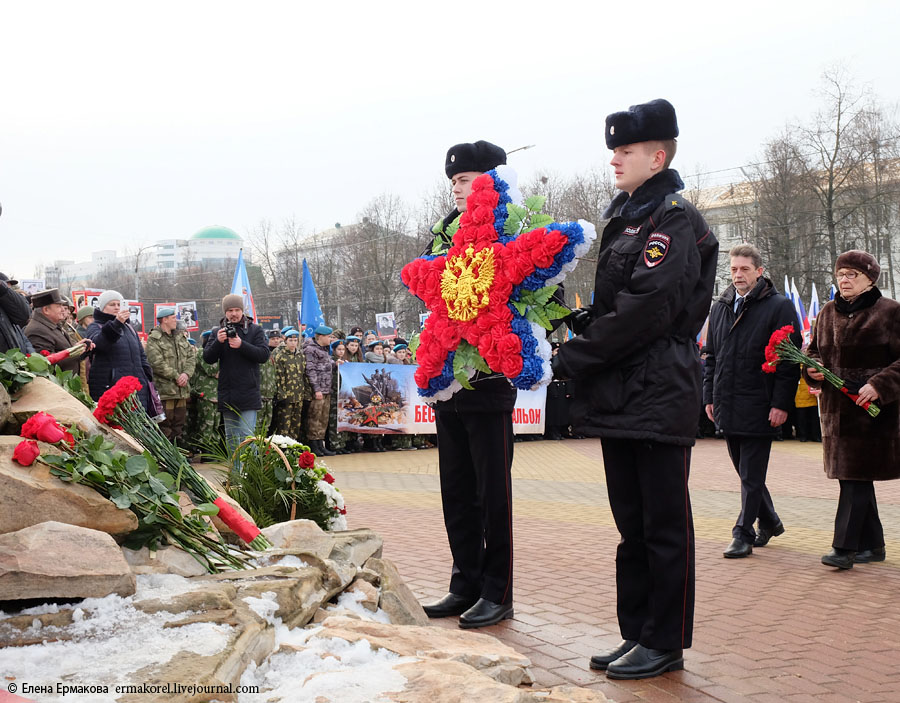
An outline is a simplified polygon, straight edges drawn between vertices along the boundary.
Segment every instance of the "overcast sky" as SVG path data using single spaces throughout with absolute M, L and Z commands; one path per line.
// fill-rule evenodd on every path
M 509 160 L 525 180 L 539 170 L 568 174 L 608 164 L 602 129 L 606 114 L 661 96 L 675 104 L 682 133 L 675 165 L 684 175 L 711 171 L 705 183 L 719 182 L 760 154 L 761 144 L 788 124 L 808 120 L 817 107 L 822 71 L 842 63 L 889 107 L 900 103 L 900 2 L 779 1 L 750 3 L 625 1 L 465 2 L 168 2 L 0 2 L 0 270 L 23 278 L 56 259 L 86 260 L 97 249 L 130 250 L 163 238 L 186 238 L 205 225 L 224 224 L 244 235 L 263 218 L 278 223 L 292 216 L 309 232 L 352 221 L 372 198 L 390 191 L 413 205 L 443 177 L 443 156 L 452 143 L 488 139 L 507 149 L 536 144 Z

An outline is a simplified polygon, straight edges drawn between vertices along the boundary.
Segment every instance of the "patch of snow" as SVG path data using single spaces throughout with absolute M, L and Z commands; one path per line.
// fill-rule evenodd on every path
M 147 614 L 133 607 L 133 599 L 112 595 L 102 598 L 87 598 L 76 605 L 72 624 L 65 627 L 48 626 L 40 628 L 31 627 L 23 634 L 44 637 L 44 643 L 22 647 L 7 647 L 0 650 L 0 669 L 9 681 L 35 683 L 53 681 L 73 685 L 109 685 L 110 694 L 92 694 L 91 703 L 105 703 L 120 697 L 114 691 L 115 684 L 137 684 L 131 673 L 147 666 L 164 664 L 182 650 L 204 656 L 211 656 L 223 650 L 227 644 L 233 628 L 227 625 L 200 623 L 166 629 L 162 628 L 166 622 L 181 618 L 182 614 L 161 613 Z M 55 693 L 41 695 L 41 703 L 67 703 L 72 698 Z M 165 583 L 150 591 L 155 594 L 163 591 L 170 592 L 174 583 Z M 62 636 L 72 638 L 68 640 L 49 641 Z
M 344 591 L 338 598 L 336 605 L 331 605 L 325 608 L 326 611 L 336 610 L 342 608 L 359 615 L 362 619 L 370 621 L 375 621 L 386 624 L 391 624 L 388 614 L 379 607 L 374 613 L 361 605 L 361 601 L 366 597 L 362 591 L 356 590 L 351 591 Z
M 343 703 L 380 703 L 390 700 L 383 694 L 404 689 L 406 678 L 393 669 L 394 664 L 417 660 L 413 657 L 402 657 L 383 649 L 373 650 L 367 640 L 361 640 L 352 644 L 343 639 L 311 637 L 303 637 L 306 650 L 295 652 L 283 652 L 272 655 L 258 667 L 251 664 L 241 677 L 241 684 L 259 686 L 260 694 L 239 694 L 239 703 L 261 703 L 278 698 L 293 703 L 314 703 L 318 700 L 339 700 Z
M 271 625 L 276 626 L 281 623 L 281 619 L 274 616 L 279 607 L 276 592 L 268 591 L 261 594 L 261 597 L 255 597 L 249 596 L 242 599 L 254 613 Z
M 174 574 L 148 574 L 136 576 L 137 586 L 136 593 L 131 597 L 136 601 L 157 599 L 164 602 L 169 601 L 176 596 L 209 586 L 209 582 L 187 578 Z

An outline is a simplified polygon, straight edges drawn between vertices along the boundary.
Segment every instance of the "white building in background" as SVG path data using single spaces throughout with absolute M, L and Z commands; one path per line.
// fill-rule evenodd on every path
M 243 238 L 230 228 L 218 224 L 202 228 L 188 239 L 165 239 L 138 248 L 134 251 L 118 254 L 114 249 L 92 252 L 90 261 L 80 262 L 58 260 L 45 268 L 45 278 L 48 286 L 57 286 L 68 290 L 90 284 L 96 284 L 96 280 L 103 272 L 114 268 L 145 273 L 172 273 L 183 268 L 201 266 L 208 268 L 224 265 L 228 262 L 235 263 L 243 244 Z M 249 262 L 251 258 L 249 252 L 244 252 L 244 259 Z

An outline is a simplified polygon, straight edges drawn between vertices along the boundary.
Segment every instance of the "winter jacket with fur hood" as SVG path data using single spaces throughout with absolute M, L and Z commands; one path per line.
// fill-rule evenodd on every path
M 882 297 L 880 291 L 873 287 L 849 303 L 838 297 L 826 304 L 819 314 L 808 354 L 818 359 L 847 383 L 848 388 L 852 391 L 869 382 L 879 394 L 876 404 L 882 412 L 874 418 L 827 382 L 821 383 L 806 377 L 811 386 L 823 388 L 819 403 L 822 429 L 825 471 L 828 478 L 850 480 L 886 480 L 900 478 L 900 303 Z
M 767 374 L 761 369 L 765 359 L 764 351 L 773 331 L 790 324 L 795 331 L 791 338 L 798 348 L 802 342 L 795 308 L 787 298 L 779 293 L 769 279 L 761 276 L 745 297 L 739 315 L 734 312 L 736 292 L 733 284 L 715 301 L 711 310 L 707 346 L 708 354 L 704 371 L 704 404 L 713 404 L 716 424 L 726 435 L 771 436 L 777 430 L 770 425 L 769 410 L 776 408 L 787 412 L 793 407 L 800 371 L 796 364 L 777 364 L 775 374 Z

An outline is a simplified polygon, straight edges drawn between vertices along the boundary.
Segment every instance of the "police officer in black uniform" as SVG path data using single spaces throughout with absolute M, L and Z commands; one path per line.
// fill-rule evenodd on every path
M 591 668 L 605 670 L 611 679 L 641 679 L 683 668 L 683 649 L 691 646 L 694 597 L 694 538 L 688 483 L 691 449 L 696 437 L 701 399 L 701 374 L 696 338 L 709 312 L 719 244 L 698 211 L 676 193 L 685 187 L 677 172 L 667 167 L 674 155 L 678 129 L 674 108 L 666 100 L 655 100 L 606 117 L 606 145 L 614 152 L 611 160 L 619 192 L 604 215 L 610 219 L 600 242 L 593 305 L 574 314 L 576 336 L 561 347 L 552 364 L 556 376 L 576 379 L 572 413 L 574 431 L 601 439 L 610 505 L 621 537 L 616 557 L 617 611 L 623 642 L 613 650 L 591 657 Z
M 435 404 L 442 506 L 453 562 L 448 594 L 435 603 L 423 606 L 426 614 L 433 618 L 460 615 L 460 628 L 474 628 L 492 625 L 513 616 L 512 593 L 513 569 L 511 470 L 513 451 L 512 415 L 517 392 L 502 374 L 478 372 L 470 381 L 474 390 L 460 389 L 449 399 Z M 447 152 L 445 170 L 451 182 L 456 208 L 433 229 L 434 240 L 424 252 L 428 255 L 442 255 L 449 250 L 474 179 L 482 173 L 506 163 L 506 153 L 502 148 L 485 141 L 455 145 Z

